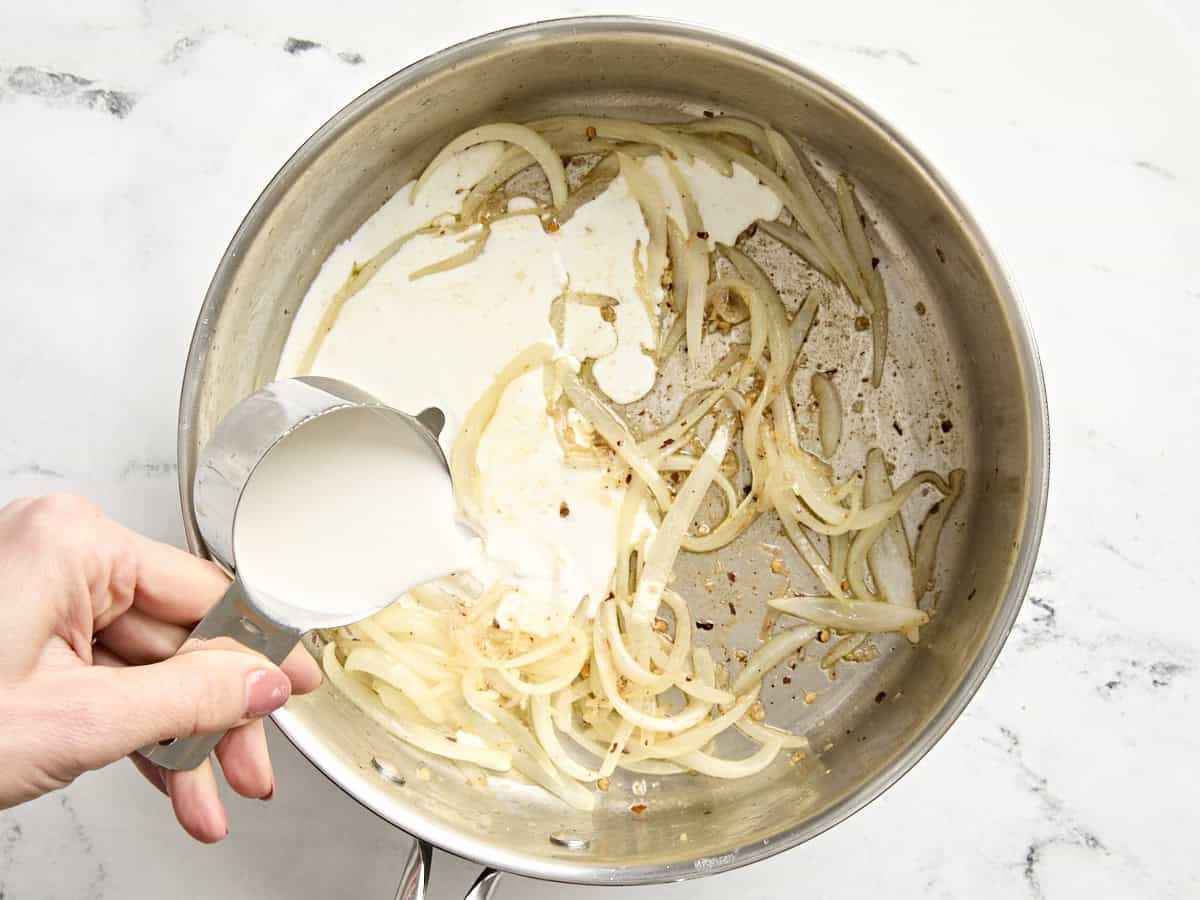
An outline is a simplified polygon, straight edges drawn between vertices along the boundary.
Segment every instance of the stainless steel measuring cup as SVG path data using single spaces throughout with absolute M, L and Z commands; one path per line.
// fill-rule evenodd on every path
M 414 416 L 393 409 L 357 387 L 335 379 L 311 376 L 282 380 L 269 384 L 235 406 L 217 427 L 199 459 L 194 484 L 195 518 L 211 556 L 234 573 L 234 579 L 222 598 L 194 628 L 188 640 L 230 637 L 279 665 L 292 650 L 304 632 L 314 627 L 333 627 L 359 620 L 380 608 L 378 602 L 337 622 L 324 615 L 318 621 L 297 609 L 282 621 L 278 613 L 268 614 L 255 602 L 253 585 L 246 585 L 238 574 L 234 542 L 234 525 L 239 502 L 255 469 L 281 440 L 323 415 L 353 408 L 365 408 L 384 415 L 396 427 L 398 437 L 418 434 L 449 474 L 449 467 L 438 439 L 445 422 L 444 413 L 432 407 Z M 141 748 L 141 756 L 168 769 L 192 769 L 203 763 L 223 735 L 217 734 L 173 739 Z

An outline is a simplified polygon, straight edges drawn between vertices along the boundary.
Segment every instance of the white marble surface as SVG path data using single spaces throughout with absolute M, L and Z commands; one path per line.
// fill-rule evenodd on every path
M 832 4 L 662 0 L 638 11 L 706 23 L 780 49 L 835 79 L 892 120 L 943 170 L 991 235 L 1030 311 L 1045 360 L 1055 432 L 1049 528 L 1030 597 L 994 673 L 960 722 L 917 769 L 878 802 L 812 843 L 743 871 L 681 886 L 627 889 L 626 898 L 737 897 L 1183 897 L 1200 895 L 1197 680 L 1200 654 L 1196 541 L 1200 304 L 1200 64 L 1200 8 L 1191 0 L 1085 3 L 1067 0 L 950 4 L 937 0 Z M 450 42 L 518 21 L 603 10 L 562 0 L 447 0 L 413 9 L 396 2 L 105 2 L 5 4 L 0 32 L 0 498 L 61 488 L 89 494 L 131 526 L 180 542 L 174 459 L 176 393 L 194 317 L 209 277 L 240 217 L 284 158 L 341 105 L 395 69 Z M 0 898 L 7 900 L 390 896 L 408 841 L 335 790 L 281 740 L 275 740 L 279 789 L 271 803 L 232 801 L 232 836 L 216 849 L 192 844 L 173 824 L 167 806 L 124 765 L 84 778 L 66 791 L 0 814 Z M 510 880 L 500 898 L 599 896 L 601 892 Z M 447 861 L 438 894 L 463 888 L 472 868 Z

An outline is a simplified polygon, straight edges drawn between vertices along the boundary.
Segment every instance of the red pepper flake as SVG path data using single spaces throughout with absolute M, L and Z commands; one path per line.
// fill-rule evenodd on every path
M 788 676 L 782 676 L 782 683 L 785 685 L 789 685 L 792 679 Z
M 596 138 L 597 134 L 596 127 L 588 125 L 585 130 L 586 139 L 590 141 Z
M 882 703 L 887 697 L 887 693 L 884 691 L 879 691 L 875 696 L 873 701 L 877 704 Z
M 564 501 L 560 503 L 559 512 L 560 517 L 565 518 L 570 515 L 570 510 L 568 504 Z
M 707 240 L 709 237 L 709 232 L 701 230 L 696 232 L 697 237 L 702 240 Z
M 737 610 L 735 605 L 732 601 L 728 602 L 728 607 L 731 614 L 732 615 L 736 616 Z
M 696 627 L 701 630 L 707 631 L 711 631 L 715 627 L 713 622 L 705 621 L 696 621 Z
M 871 261 L 871 265 L 873 270 L 878 268 L 880 261 L 879 257 L 872 257 Z
M 716 114 L 712 111 L 708 110 L 703 110 L 703 116 L 706 118 L 714 118 Z
M 618 748 L 618 744 L 617 742 L 613 742 L 610 748 L 610 752 L 615 752 Z
M 731 572 L 727 572 L 727 578 L 730 583 L 736 583 L 737 578 L 735 572 L 729 571 Z
M 545 231 L 550 233 L 554 233 L 558 232 L 560 227 L 558 221 L 552 219 L 545 223 Z
M 641 814 L 645 812 L 648 808 L 646 804 L 642 803 L 637 803 L 630 807 L 630 811 L 636 814 Z

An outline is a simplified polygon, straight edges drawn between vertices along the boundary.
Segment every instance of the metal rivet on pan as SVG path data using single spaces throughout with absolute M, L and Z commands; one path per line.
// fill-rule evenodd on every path
M 371 764 L 378 774 L 386 780 L 403 787 L 406 783 L 406 779 L 390 764 L 373 756 L 371 759 Z
M 587 850 L 590 846 L 590 839 L 564 832 L 554 832 L 549 835 L 550 842 L 554 844 L 570 850 Z

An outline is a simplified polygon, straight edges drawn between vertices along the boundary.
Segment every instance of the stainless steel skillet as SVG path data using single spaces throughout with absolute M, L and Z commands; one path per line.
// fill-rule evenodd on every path
M 576 813 L 534 788 L 503 784 L 481 791 L 456 771 L 419 758 L 366 722 L 330 688 L 290 702 L 274 720 L 312 763 L 361 803 L 420 840 L 501 871 L 566 882 L 626 884 L 680 880 L 742 866 L 804 842 L 867 804 L 915 764 L 960 714 L 1000 652 L 1032 573 L 1044 516 L 1048 469 L 1048 431 L 1044 386 L 1027 322 L 990 249 L 962 204 L 921 156 L 879 118 L 832 85 L 787 59 L 723 35 L 677 24 L 625 18 L 557 20 L 506 30 L 449 48 L 403 70 L 359 97 L 321 128 L 285 165 L 248 213 L 219 266 L 204 302 L 186 366 L 179 422 L 180 482 L 190 546 L 203 553 L 189 494 L 198 450 L 228 408 L 273 377 L 293 313 L 323 260 L 453 135 L 480 122 L 582 112 L 669 121 L 711 113 L 751 116 L 802 140 L 824 166 L 852 173 L 874 225 L 883 271 L 893 298 L 893 357 L 881 392 L 864 394 L 866 426 L 850 437 L 862 444 L 878 433 L 897 468 L 966 466 L 969 486 L 943 539 L 935 598 L 937 613 L 918 648 L 882 643 L 876 662 L 842 667 L 834 683 L 809 665 L 769 683 L 768 721 L 807 732 L 820 755 L 799 765 L 780 764 L 750 779 L 725 783 L 702 777 L 616 778 L 595 813 Z M 678 580 L 698 619 L 716 624 L 703 638 L 732 652 L 754 647 L 762 617 L 750 611 L 782 584 L 758 549 L 775 538 L 765 523 L 720 560 L 737 581 L 717 581 L 712 557 L 688 557 Z M 841 358 L 847 325 L 834 310 L 806 348 L 813 367 Z M 786 296 L 806 289 L 810 275 L 762 247 Z

